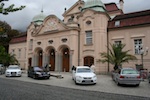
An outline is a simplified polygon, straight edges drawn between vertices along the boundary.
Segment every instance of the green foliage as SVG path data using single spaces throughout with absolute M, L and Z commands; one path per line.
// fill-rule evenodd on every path
M 123 51 L 123 49 L 125 46 L 125 44 L 117 44 L 119 45 L 112 44 L 114 45 L 110 44 L 111 45 L 111 49 L 108 47 L 107 46 L 109 53 L 104 52 L 100 53 L 100 54 L 103 59 L 100 59 L 100 62 L 104 63 L 108 62 L 113 65 L 114 65 L 114 68 L 115 70 L 119 68 L 117 67 L 122 65 L 122 64 L 127 62 L 128 64 L 129 60 L 136 60 L 137 59 L 134 55 L 130 55 L 129 52 L 131 50 Z
M 3 7 L 6 5 L 2 2 L 6 1 L 10 1 L 8 0 L 0 0 L 0 14 L 7 15 L 10 13 L 8 12 L 13 12 L 24 9 L 25 7 L 26 6 L 21 6 L 17 8 L 14 8 L 15 5 L 13 4 L 8 7 Z
M 17 60 L 18 59 L 16 59 L 14 54 L 9 54 L 6 52 L 4 47 L 2 46 L 0 46 L 0 63 L 1 63 L 8 66 L 10 64 L 19 64 Z
M 10 26 L 10 25 L 5 22 L 0 21 L 0 45 L 4 46 L 6 49 L 6 51 L 9 45 L 10 40 L 15 36 L 19 35 L 20 34 L 18 30 L 12 30 Z

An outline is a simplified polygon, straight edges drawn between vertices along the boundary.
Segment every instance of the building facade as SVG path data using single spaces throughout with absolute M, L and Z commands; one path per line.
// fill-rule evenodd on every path
M 126 45 L 125 50 L 131 50 L 130 53 L 139 59 L 135 61 L 131 61 L 127 64 L 123 64 L 123 67 L 135 67 L 136 64 L 141 64 L 141 46 L 147 50 L 150 45 L 150 40 L 148 39 L 150 32 L 150 10 L 143 11 L 125 14 L 123 12 L 123 6 L 124 0 L 119 0 L 120 8 L 114 3 L 103 4 L 100 0 L 88 0 L 85 2 L 82 0 L 78 0 L 76 3 L 63 13 L 64 20 L 60 20 L 57 16 L 53 15 L 45 16 L 42 11 L 39 15 L 35 16 L 32 21 L 27 30 L 27 36 L 21 36 L 19 40 L 16 38 L 12 39 L 9 50 L 11 54 L 15 49 L 19 49 L 15 52 L 22 67 L 24 63 L 25 69 L 31 66 L 44 66 L 47 64 L 51 64 L 51 71 L 60 71 L 67 72 L 71 71 L 72 66 L 83 65 L 91 66 L 93 63 L 96 67 L 96 73 L 105 73 L 109 70 L 113 69 L 112 65 L 107 63 L 103 64 L 97 61 L 101 59 L 100 52 L 107 52 L 107 46 L 111 43 L 125 43 Z M 144 63 L 144 67 L 150 70 L 150 56 L 148 52 L 143 58 L 142 62 Z M 19 48 L 24 48 L 24 51 L 21 52 Z M 20 54 L 23 58 L 23 60 L 19 59 Z M 26 38 L 26 40 L 22 42 L 23 38 Z M 19 42 L 12 42 L 18 40 Z M 21 54 L 25 53 L 26 55 Z

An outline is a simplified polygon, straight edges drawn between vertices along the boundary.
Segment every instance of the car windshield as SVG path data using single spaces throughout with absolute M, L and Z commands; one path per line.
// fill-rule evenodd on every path
M 21 69 L 18 67 L 8 67 L 8 69 Z
M 3 67 L 3 64 L 0 64 L 0 67 Z
M 136 70 L 132 69 L 126 69 L 122 71 L 122 74 L 138 74 L 138 72 Z
M 34 67 L 34 70 L 37 71 L 43 71 L 43 69 L 38 67 Z
M 78 68 L 77 71 L 77 73 L 82 73 L 87 72 L 91 72 L 91 69 L 89 68 Z

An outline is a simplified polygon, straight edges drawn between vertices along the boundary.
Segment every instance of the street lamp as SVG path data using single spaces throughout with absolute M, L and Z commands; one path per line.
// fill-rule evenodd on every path
M 141 54 L 141 59 L 142 67 L 144 67 L 143 61 L 143 57 L 147 55 L 148 53 L 149 47 L 145 47 L 147 48 L 143 49 L 143 44 L 141 44 L 138 46 L 137 44 L 136 48 L 139 52 L 140 56 Z

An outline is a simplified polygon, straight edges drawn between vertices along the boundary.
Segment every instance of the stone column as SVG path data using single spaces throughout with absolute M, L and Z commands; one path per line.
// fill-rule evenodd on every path
M 73 53 L 75 51 L 71 50 L 70 53 L 70 69 L 68 70 L 72 71 L 72 65 L 73 67 L 72 63 Z
M 59 63 L 58 59 L 59 61 L 58 56 L 58 52 L 56 50 L 55 55 L 55 71 L 59 71 L 58 65 L 59 67 L 58 63 Z
M 46 53 L 43 52 L 43 54 L 42 65 L 43 67 L 46 66 Z

